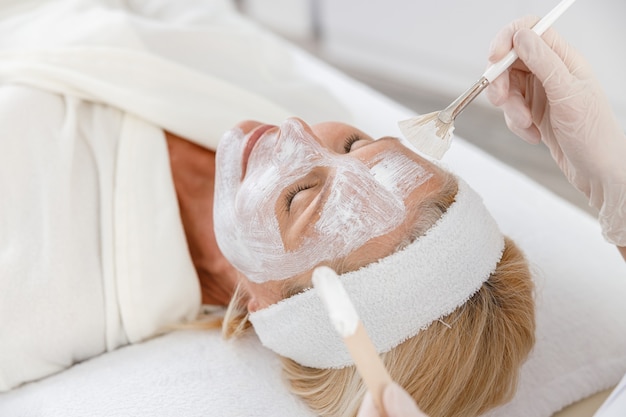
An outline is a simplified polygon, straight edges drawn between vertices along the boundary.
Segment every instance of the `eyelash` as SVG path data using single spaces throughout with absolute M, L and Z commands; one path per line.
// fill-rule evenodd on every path
M 313 185 L 307 184 L 305 185 L 299 184 L 290 189 L 285 196 L 285 205 L 287 212 L 289 212 L 291 207 L 292 202 L 296 195 L 300 192 L 309 189 L 313 187 Z
M 300 192 L 309 189 L 314 186 L 309 184 L 304 185 L 300 184 L 295 186 L 290 190 L 289 190 L 285 196 L 285 203 L 286 211 L 289 212 L 291 207 L 292 202 L 296 195 Z M 343 145 L 345 153 L 349 153 L 353 144 L 358 141 L 363 140 L 361 136 L 355 133 L 353 133 L 346 137 Z
M 351 151 L 351 147 L 354 143 L 363 139 L 362 137 L 355 133 L 354 133 L 350 135 L 344 140 L 344 149 L 345 153 L 349 153 Z

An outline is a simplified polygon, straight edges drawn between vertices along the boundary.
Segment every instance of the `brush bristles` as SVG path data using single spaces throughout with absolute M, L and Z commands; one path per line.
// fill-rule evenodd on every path
M 440 112 L 435 112 L 398 122 L 400 130 L 405 137 L 417 150 L 433 158 L 440 160 L 449 148 L 454 128 L 453 122 L 447 123 L 442 122 L 438 116 Z

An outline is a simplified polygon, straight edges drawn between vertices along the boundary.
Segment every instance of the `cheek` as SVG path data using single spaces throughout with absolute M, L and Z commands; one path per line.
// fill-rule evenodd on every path
M 346 256 L 363 245 L 371 239 L 389 232 L 398 226 L 405 218 L 404 202 L 378 183 L 363 165 L 361 170 L 359 166 L 343 171 L 339 170 L 333 181 L 332 190 L 315 227 L 318 237 L 324 246 L 324 250 L 329 259 L 341 258 Z
M 316 225 L 316 230 L 319 237 L 336 258 L 348 256 L 352 252 L 360 248 L 372 239 L 388 234 L 406 221 L 407 204 L 416 191 L 434 175 L 407 156 L 397 152 L 386 151 L 381 153 L 371 162 L 373 166 L 369 169 L 364 165 L 356 163 L 345 165 L 338 170 L 332 186 L 333 191 L 327 201 Z
M 270 246 L 271 250 L 282 249 L 282 243 L 278 231 L 278 222 L 275 211 L 281 189 L 280 176 L 275 172 L 266 171 L 257 181 L 244 181 L 237 195 L 235 206 L 235 215 L 236 227 L 251 245 L 261 244 Z

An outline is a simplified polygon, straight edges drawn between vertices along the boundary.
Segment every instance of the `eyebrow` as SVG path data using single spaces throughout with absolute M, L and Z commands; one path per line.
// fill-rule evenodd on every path
M 379 141 L 393 140 L 394 141 L 400 141 L 400 139 L 399 137 L 389 136 L 384 136 L 379 138 L 374 140 L 374 141 L 378 142 Z

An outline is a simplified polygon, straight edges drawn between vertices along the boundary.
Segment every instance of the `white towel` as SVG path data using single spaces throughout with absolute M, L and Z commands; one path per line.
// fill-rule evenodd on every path
M 73 367 L 65 372 L 5 394 L 0 394 L 0 415 L 15 417 L 75 417 L 82 416 L 99 417 L 160 416 L 203 417 L 211 416 L 228 417 L 314 417 L 313 413 L 298 399 L 290 393 L 282 378 L 278 358 L 260 345 L 253 334 L 231 342 L 224 341 L 218 332 L 185 332 L 171 334 L 137 345 L 132 345 Z
M 0 391 L 60 371 L 79 361 L 151 336 L 163 326 L 184 319 L 194 319 L 200 304 L 199 284 L 187 248 L 170 171 L 164 134 L 160 128 L 113 108 L 22 86 L 0 86 L 0 129 L 4 136 L 0 143 L 0 312 Z

